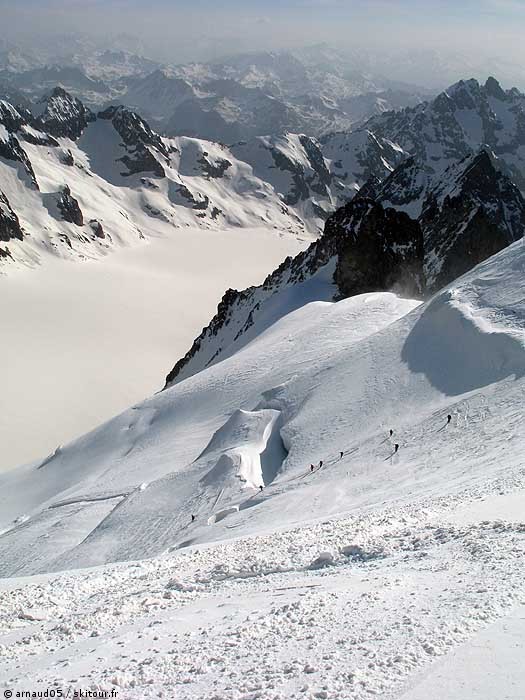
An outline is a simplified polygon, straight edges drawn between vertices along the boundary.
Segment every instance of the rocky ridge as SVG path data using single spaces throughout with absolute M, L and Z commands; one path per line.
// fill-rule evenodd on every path
M 516 185 L 495 166 L 497 162 L 484 149 L 477 154 L 468 156 L 445 171 L 442 176 L 431 175 L 413 159 L 403 162 L 382 184 L 376 179 L 371 179 L 351 201 L 328 218 L 323 235 L 303 253 L 288 259 L 259 286 L 239 292 L 230 289 L 224 296 L 212 321 L 201 333 L 185 356 L 178 361 L 166 378 L 166 386 L 189 376 L 237 351 L 277 319 L 309 301 L 335 300 L 367 292 L 390 290 L 412 297 L 427 297 L 489 257 L 523 236 L 525 229 L 525 201 Z M 324 274 L 326 284 L 320 289 L 317 278 Z

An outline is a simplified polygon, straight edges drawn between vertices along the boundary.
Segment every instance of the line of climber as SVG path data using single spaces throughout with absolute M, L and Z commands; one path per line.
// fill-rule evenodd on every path
M 319 470 L 323 465 L 323 460 L 320 460 L 318 467 L 313 464 L 310 465 L 310 473 L 313 473 Z M 394 443 L 393 447 L 395 451 L 385 459 L 388 459 L 398 453 L 400 447 L 399 443 Z M 447 419 L 446 423 L 443 428 L 447 427 L 452 421 L 452 415 L 447 413 Z M 394 430 L 389 428 L 389 438 L 392 438 L 394 435 Z M 339 456 L 339 460 L 341 460 L 346 452 L 340 450 Z
M 314 464 L 310 464 L 310 474 L 314 473 L 323 467 L 324 462 L 321 459 L 319 463 L 316 467 Z M 399 443 L 394 443 L 394 452 L 385 459 L 385 461 L 389 459 L 398 453 L 400 447 Z M 445 428 L 450 424 L 452 420 L 452 415 L 447 413 L 447 421 L 445 425 L 441 429 Z M 339 453 L 339 460 L 341 460 L 345 454 L 345 453 L 342 449 Z M 389 438 L 392 438 L 394 434 L 394 430 L 389 428 Z M 261 493 L 262 493 L 265 487 L 261 484 L 258 488 Z M 192 514 L 191 517 L 191 523 L 195 522 L 196 516 Z

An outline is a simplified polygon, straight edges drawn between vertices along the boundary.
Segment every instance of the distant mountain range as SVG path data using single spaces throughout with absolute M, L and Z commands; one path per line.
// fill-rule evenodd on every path
M 297 235 L 317 236 L 332 213 L 359 193 L 387 207 L 395 207 L 419 222 L 427 239 L 435 218 L 455 195 L 441 193 L 460 180 L 471 159 L 481 151 L 483 158 L 473 161 L 481 181 L 467 208 L 470 217 L 477 206 L 496 212 L 497 226 L 506 221 L 502 241 L 517 238 L 522 225 L 515 191 L 525 191 L 525 96 L 516 89 L 504 90 L 493 77 L 481 85 L 474 79 L 458 82 L 429 102 L 376 115 L 356 129 L 326 135 L 321 140 L 299 133 L 258 136 L 225 144 L 183 136 L 169 138 L 161 136 L 136 112 L 122 106 L 93 111 L 80 100 L 58 87 L 37 103 L 16 106 L 0 101 L 0 233 L 2 260 L 33 264 L 46 251 L 74 257 L 103 254 L 112 244 L 140 239 L 153 227 L 201 226 L 216 228 L 235 226 L 268 226 Z M 437 271 L 432 282 L 426 269 L 426 286 L 443 283 Z M 458 228 L 464 220 L 453 216 L 450 226 Z M 175 79 L 181 87 L 186 84 L 180 77 Z M 434 225 L 437 248 L 439 232 Z
M 32 111 L 0 101 L 0 242 L 0 255 L 3 261 L 34 264 L 48 253 L 71 257 L 91 257 L 103 254 L 114 244 L 128 244 L 143 238 L 151 231 L 169 233 L 173 227 L 189 226 L 223 229 L 235 226 L 254 227 L 273 227 L 280 233 L 315 236 L 337 203 L 328 166 L 314 138 L 291 134 L 274 138 L 262 138 L 230 148 L 217 143 L 185 137 L 162 138 L 137 114 L 124 107 L 111 107 L 96 114 L 61 88 L 57 88 L 33 107 Z
M 159 131 L 169 136 L 185 135 L 226 142 L 262 135 L 277 135 L 290 131 L 318 136 L 328 131 L 347 128 L 370 115 L 394 108 L 418 104 L 429 93 L 422 88 L 390 80 L 378 75 L 349 68 L 348 62 L 336 52 L 329 54 L 324 50 L 265 52 L 233 56 L 218 62 L 165 66 L 125 50 L 80 50 L 68 56 L 39 58 L 13 47 L 0 52 L 0 95 L 10 98 L 16 90 L 29 100 L 39 99 L 43 93 L 59 85 L 94 109 L 115 104 L 123 104 L 137 111 Z
M 238 351 L 265 327 L 305 303 L 305 288 L 317 295 L 317 286 L 333 284 L 333 300 L 371 291 L 394 289 L 409 296 L 428 296 L 525 235 L 524 164 L 525 144 L 525 96 L 515 89 L 504 91 L 493 77 L 482 86 L 476 80 L 460 81 L 429 103 L 372 118 L 356 132 L 332 134 L 320 146 L 330 170 L 332 187 L 341 187 L 349 201 L 328 219 L 322 236 L 307 251 L 287 260 L 260 285 L 243 291 L 227 290 L 213 319 L 167 377 L 167 384 L 186 378 Z

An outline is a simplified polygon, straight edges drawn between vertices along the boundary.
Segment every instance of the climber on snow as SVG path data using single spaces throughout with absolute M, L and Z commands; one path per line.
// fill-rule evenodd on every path
M 196 519 L 196 517 L 193 513 L 191 516 L 191 520 L 193 523 Z
M 389 432 L 390 437 L 394 436 L 393 435 L 393 429 L 390 429 Z
M 399 448 L 399 444 L 396 443 L 394 446 L 394 454 L 397 453 Z
M 340 451 L 340 459 L 342 459 L 344 455 L 344 452 L 342 451 Z
M 313 473 L 315 469 L 314 465 L 312 463 L 310 466 L 310 472 Z
M 323 465 L 323 460 L 320 460 L 319 464 L 319 468 L 321 468 Z
M 262 486 L 264 485 L 260 485 L 259 487 L 261 493 L 262 492 L 264 487 Z
M 452 419 L 452 417 L 449 413 L 447 416 L 447 425 L 450 424 L 450 423 Z

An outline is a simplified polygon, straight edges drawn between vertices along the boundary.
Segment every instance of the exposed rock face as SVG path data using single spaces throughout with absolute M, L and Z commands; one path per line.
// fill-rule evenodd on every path
M 311 278 L 327 266 L 332 264 L 330 298 L 334 299 L 365 292 L 395 288 L 416 295 L 422 291 L 423 241 L 419 224 L 402 212 L 384 209 L 379 203 L 359 197 L 331 216 L 326 224 L 324 234 L 305 251 L 293 258 L 288 258 L 258 287 L 252 287 L 240 292 L 231 289 L 227 291 L 219 305 L 216 315 L 195 341 L 191 349 L 175 366 L 167 377 L 166 385 L 190 375 L 226 356 L 244 345 L 250 338 L 249 331 L 257 323 L 259 333 L 266 314 L 276 320 L 276 315 L 288 313 L 294 308 L 278 302 L 279 296 L 288 289 Z M 272 314 L 266 313 L 272 303 Z
M 180 184 L 174 188 L 180 197 L 188 202 L 194 210 L 207 210 L 209 203 L 209 199 L 205 194 L 204 196 L 200 195 L 195 196 L 185 185 Z
M 51 94 L 41 101 L 44 106 L 43 112 L 34 118 L 33 123 L 35 127 L 56 137 L 66 137 L 77 140 L 90 121 L 95 121 L 95 115 L 78 99 L 72 96 L 60 87 L 56 87 Z
M 23 240 L 23 233 L 18 216 L 13 210 L 7 198 L 4 193 L 0 191 L 0 241 L 6 242 L 12 239 Z
M 26 123 L 24 116 L 10 104 L 4 101 L 0 101 L 0 157 L 10 161 L 19 162 L 22 166 L 23 170 L 29 178 L 33 186 L 38 189 L 38 186 L 33 168 L 27 154 L 21 145 L 16 133 L 24 127 Z
M 474 266 L 523 236 L 525 229 L 525 201 L 520 191 L 500 169 L 501 163 L 484 149 L 477 154 L 468 156 L 437 175 L 412 158 L 404 162 L 381 184 L 374 180 L 364 186 L 357 196 L 371 195 L 385 207 L 393 207 L 408 214 L 419 222 L 423 234 L 425 258 L 425 287 L 427 294 L 435 291 L 469 270 Z
M 271 183 L 287 207 L 295 207 L 310 218 L 321 219 L 320 225 L 326 220 L 327 216 L 335 210 L 338 197 L 344 187 L 337 182 L 331 173 L 318 141 L 307 136 L 288 133 L 277 137 L 259 137 L 250 141 L 235 144 L 231 149 L 236 156 L 251 165 L 255 175 Z
M 0 100 L 0 124 L 4 125 L 8 132 L 17 132 L 25 122 L 24 118 L 20 112 L 13 106 L 9 103 L 3 100 Z
M 78 202 L 71 194 L 70 188 L 67 185 L 63 187 L 62 191 L 57 200 L 57 207 L 61 214 L 63 220 L 74 224 L 78 226 L 83 226 L 84 221 L 82 212 Z
M 20 135 L 23 139 L 25 141 L 33 145 L 53 147 L 57 147 L 59 145 L 57 140 L 48 134 L 36 130 L 24 125 L 20 131 Z
M 350 197 L 366 182 L 374 178 L 380 181 L 384 180 L 401 162 L 410 156 L 410 152 L 393 143 L 390 138 L 376 135 L 368 125 L 350 133 L 336 133 L 325 136 L 321 141 L 321 146 L 324 157 L 331 160 L 331 171 L 335 180 L 334 186 L 339 190 L 340 198 Z
M 459 81 L 430 101 L 396 111 L 390 111 L 370 117 L 360 129 L 349 132 L 329 134 L 322 138 L 322 152 L 331 162 L 331 170 L 335 179 L 334 187 L 341 189 L 339 201 L 345 196 L 353 196 L 355 190 L 374 179 L 383 181 L 403 162 L 410 158 L 428 177 L 440 176 L 448 167 L 483 148 L 488 148 L 499 160 L 499 167 L 525 194 L 525 96 L 515 88 L 504 90 L 492 76 L 484 85 L 473 79 Z M 407 163 L 407 171 L 397 173 L 397 177 L 411 177 L 410 167 Z M 420 187 L 421 183 L 414 182 L 413 187 Z
M 111 107 L 98 114 L 98 118 L 111 120 L 114 127 L 120 136 L 127 152 L 121 159 L 128 170 L 121 175 L 130 175 L 145 172 L 150 172 L 159 177 L 165 177 L 165 170 L 154 154 L 155 152 L 168 160 L 169 156 L 168 150 L 160 136 L 153 131 L 146 122 L 135 113 L 123 107 Z
M 222 178 L 226 172 L 232 165 L 230 161 L 224 158 L 218 159 L 212 162 L 208 157 L 208 153 L 204 152 L 202 156 L 198 161 L 202 167 L 203 172 L 207 178 Z
M 97 238 L 104 239 L 105 235 L 102 224 L 98 221 L 94 219 L 90 220 L 89 224 L 94 234 Z
M 332 178 L 319 146 L 314 139 L 300 134 L 299 140 L 307 155 L 307 167 L 298 160 L 293 160 L 285 151 L 274 146 L 269 149 L 276 167 L 291 174 L 292 178 L 292 186 L 284 198 L 285 203 L 291 206 L 296 205 L 300 200 L 306 201 L 310 196 L 312 191 L 321 196 L 330 197 L 329 186 Z
M 23 170 L 33 186 L 38 190 L 38 185 L 34 171 L 30 160 L 25 151 L 22 147 L 17 137 L 13 134 L 9 134 L 5 131 L 3 135 L 0 130 L 0 158 L 20 163 Z
M 429 292 L 435 291 L 523 236 L 525 232 L 525 201 L 518 188 L 502 173 L 497 170 L 486 151 L 468 159 L 446 171 L 443 181 L 428 192 L 419 221 L 423 231 L 425 246 L 425 269 L 426 285 Z
M 359 191 L 358 196 L 367 196 L 379 200 L 386 206 L 391 206 L 404 211 L 414 218 L 418 218 L 424 200 L 427 194 L 428 187 L 432 180 L 431 175 L 426 168 L 417 162 L 415 158 L 411 157 L 404 161 L 385 179 L 381 182 L 375 177 L 370 179 Z
M 373 178 L 354 199 L 331 216 L 326 223 L 323 235 L 304 252 L 292 259 L 288 259 L 259 286 L 242 291 L 228 290 L 209 326 L 205 328 L 185 357 L 179 360 L 167 378 L 167 385 L 190 375 L 229 355 L 250 341 L 254 332 L 260 333 L 270 323 L 298 307 L 290 304 L 290 298 L 297 297 L 306 304 L 301 292 L 289 293 L 290 289 L 326 271 L 330 276 L 332 287 L 326 299 L 337 299 L 369 291 L 392 290 L 412 296 L 428 296 L 523 235 L 525 230 L 525 202 L 518 188 L 500 171 L 485 150 L 454 164 L 439 176 L 413 159 L 406 160 L 382 183 Z
M 334 277 L 341 298 L 371 291 L 395 289 L 409 296 L 419 296 L 423 291 L 423 239 L 420 226 L 404 213 L 391 209 L 384 209 L 382 205 L 372 200 L 359 198 L 336 212 L 327 222 L 324 237 L 335 238 L 335 247 L 337 260 Z
M 72 154 L 70 149 L 64 149 L 60 154 L 60 161 L 65 165 L 69 166 L 73 166 L 74 164 L 74 158 Z

